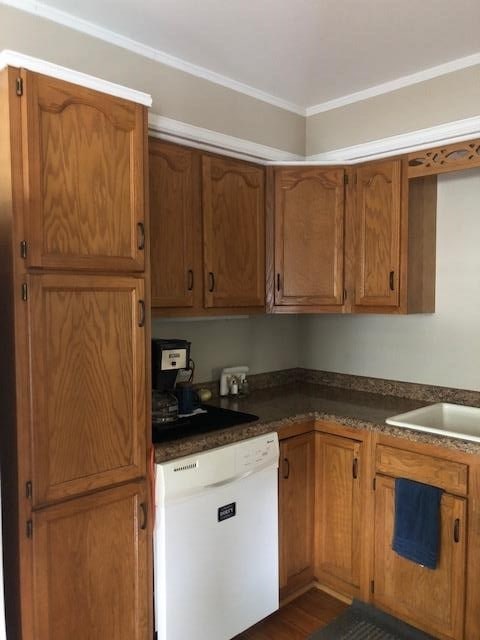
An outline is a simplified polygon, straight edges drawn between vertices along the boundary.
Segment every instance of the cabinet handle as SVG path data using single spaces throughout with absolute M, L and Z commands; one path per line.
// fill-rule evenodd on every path
M 147 507 L 145 502 L 141 502 L 143 503 L 140 503 L 141 519 L 140 529 L 144 531 L 147 527 Z
M 393 291 L 395 290 L 394 281 L 395 272 L 392 270 L 389 275 L 389 280 L 390 290 Z
M 208 272 L 209 282 L 209 292 L 213 292 L 215 287 L 215 277 L 213 272 Z
M 283 477 L 284 479 L 288 479 L 290 474 L 290 464 L 288 458 L 284 458 L 284 472 Z M 286 467 L 286 473 L 285 470 L 285 465 Z
M 139 313 L 138 326 L 141 328 L 145 326 L 146 315 L 145 302 L 144 300 L 140 300 L 138 301 Z
M 353 479 L 357 479 L 358 475 L 358 458 L 355 457 L 353 460 L 352 469 L 352 473 Z
M 145 229 L 144 224 L 143 222 L 139 222 L 138 224 L 137 222 L 137 236 L 138 240 L 137 245 L 138 250 L 144 250 L 145 248 Z
M 188 272 L 188 285 L 187 287 L 188 291 L 192 291 L 194 287 L 194 273 L 192 269 L 189 269 Z
M 281 280 L 280 273 L 277 273 L 277 291 L 279 292 L 281 288 Z
M 453 534 L 454 540 L 455 543 L 459 543 L 460 539 L 460 520 L 458 517 L 454 522 L 454 530 Z

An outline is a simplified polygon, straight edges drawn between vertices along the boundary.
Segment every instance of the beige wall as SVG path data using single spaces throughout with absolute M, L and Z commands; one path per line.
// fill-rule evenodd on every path
M 301 366 L 346 373 L 476 390 L 480 390 L 480 256 L 478 240 L 480 236 L 480 218 L 478 211 L 480 188 L 480 169 L 438 177 L 436 308 L 436 313 L 398 317 L 375 315 L 335 316 L 316 316 L 302 317 L 299 321 Z
M 218 379 L 221 367 L 244 365 L 250 366 L 250 373 L 258 373 L 289 368 L 298 366 L 298 343 L 299 335 L 297 330 L 298 322 L 297 316 L 291 316 L 258 316 L 202 320 L 153 320 L 152 329 L 153 336 L 159 338 L 179 338 L 191 341 L 191 356 L 196 363 L 195 382 L 202 382 Z
M 480 65 L 477 65 L 382 95 L 312 116 L 307 118 L 306 132 L 307 140 L 307 155 L 313 155 L 324 152 L 408 132 L 478 115 L 480 100 Z
M 149 93 L 153 96 L 152 112 L 191 124 L 301 155 L 305 154 L 305 118 L 240 93 L 180 71 L 55 23 L 4 5 L 0 5 L 0 49 L 11 49 Z

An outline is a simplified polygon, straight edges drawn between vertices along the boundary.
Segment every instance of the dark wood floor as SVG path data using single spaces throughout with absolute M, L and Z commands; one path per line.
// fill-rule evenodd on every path
M 233 640 L 306 640 L 316 630 L 325 626 L 339 615 L 347 606 L 342 602 L 317 589 L 313 588 L 304 594 L 250 629 L 238 636 Z

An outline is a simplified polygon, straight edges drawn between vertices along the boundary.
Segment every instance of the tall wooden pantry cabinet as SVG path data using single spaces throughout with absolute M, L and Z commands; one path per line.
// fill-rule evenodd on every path
M 2 413 L 1 457 L 7 590 L 7 626 L 10 640 L 145 640 L 152 637 L 150 527 L 147 463 L 149 445 L 149 299 L 148 238 L 145 178 L 147 95 L 130 92 L 131 101 L 112 93 L 107 82 L 100 92 L 66 81 L 10 66 L 0 71 L 0 248 L 2 309 L 1 318 L 1 391 Z

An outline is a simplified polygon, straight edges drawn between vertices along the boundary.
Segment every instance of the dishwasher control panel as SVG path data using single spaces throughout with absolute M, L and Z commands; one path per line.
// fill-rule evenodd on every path
M 278 464 L 279 452 L 278 436 L 275 432 L 238 443 L 236 450 L 235 463 L 237 473 L 245 473 L 252 470 L 270 466 L 277 461 Z
M 218 486 L 233 481 L 237 478 L 273 466 L 278 466 L 279 454 L 278 434 L 274 432 L 248 439 L 204 452 L 162 463 L 156 465 L 156 504 L 170 500 L 176 500 L 181 499 L 193 491 L 200 492 L 205 490 L 209 487 Z

